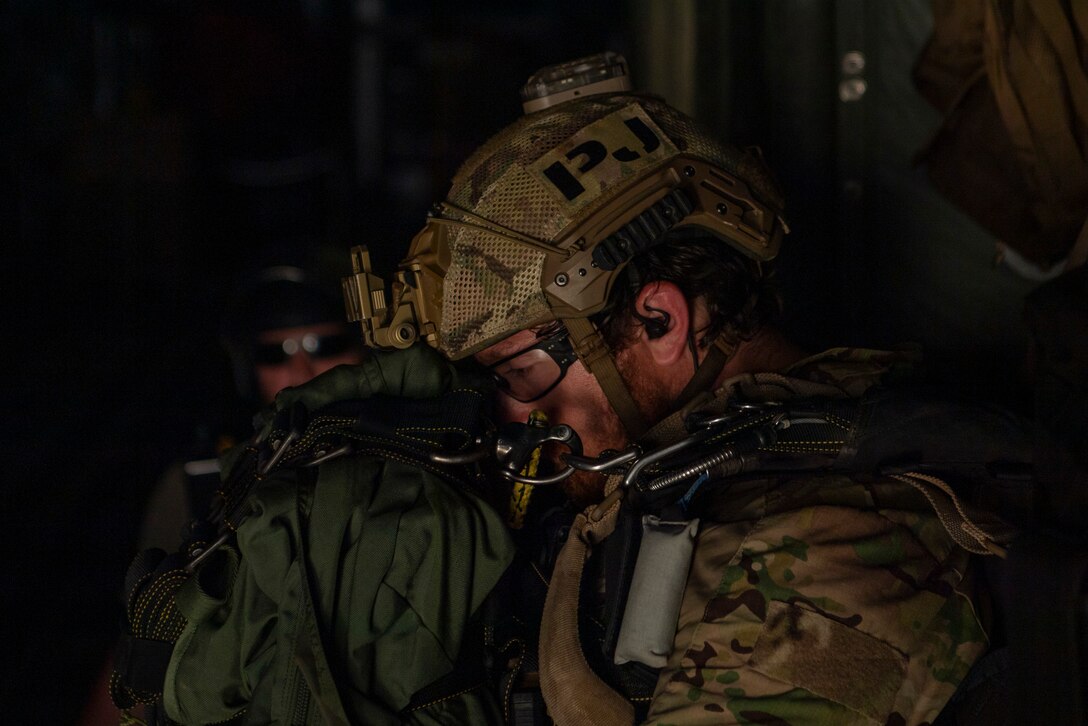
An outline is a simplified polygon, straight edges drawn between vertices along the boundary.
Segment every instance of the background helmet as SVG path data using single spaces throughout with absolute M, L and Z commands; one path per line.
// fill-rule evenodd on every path
M 315 325 L 332 322 L 344 323 L 343 305 L 335 293 L 335 288 L 322 284 L 301 268 L 284 265 L 265 267 L 251 275 L 240 284 L 227 303 L 220 329 L 221 342 L 230 357 L 236 388 L 243 398 L 252 402 L 260 401 L 255 384 L 253 345 L 262 332 Z

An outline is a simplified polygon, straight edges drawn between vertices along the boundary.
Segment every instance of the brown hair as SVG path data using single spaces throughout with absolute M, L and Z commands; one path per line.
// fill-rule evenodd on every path
M 759 263 L 743 255 L 719 239 L 704 232 L 676 230 L 662 242 L 648 249 L 634 258 L 611 290 L 607 307 L 593 318 L 606 340 L 615 351 L 627 345 L 640 316 L 635 309 L 635 301 L 639 291 L 648 283 L 664 281 L 676 284 L 690 302 L 702 297 L 707 307 L 710 321 L 705 330 L 695 331 L 701 348 L 713 342 L 721 331 L 728 328 L 741 339 L 750 339 L 763 326 L 773 322 L 781 313 L 782 303 L 770 263 Z

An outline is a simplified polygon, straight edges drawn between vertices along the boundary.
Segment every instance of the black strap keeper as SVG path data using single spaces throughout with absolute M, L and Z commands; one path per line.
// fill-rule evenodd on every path
M 122 635 L 119 641 L 116 655 L 115 670 L 126 686 L 134 691 L 149 693 L 162 693 L 164 687 L 167 670 L 175 643 L 141 638 L 126 633 Z

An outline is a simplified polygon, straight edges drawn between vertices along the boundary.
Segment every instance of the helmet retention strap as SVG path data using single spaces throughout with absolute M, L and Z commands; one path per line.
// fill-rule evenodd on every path
M 597 380 L 611 405 L 623 424 L 629 437 L 633 440 L 639 438 L 647 429 L 645 420 L 619 372 L 608 346 L 594 324 L 586 318 L 570 318 L 563 321 L 570 336 L 571 343 L 579 358 Z

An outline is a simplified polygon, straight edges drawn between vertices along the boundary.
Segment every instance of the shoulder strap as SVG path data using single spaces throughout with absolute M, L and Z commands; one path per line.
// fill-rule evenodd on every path
M 476 438 L 483 430 L 482 408 L 484 395 L 476 389 L 463 388 L 450 391 L 436 398 L 416 399 L 378 395 L 366 399 L 345 401 L 323 407 L 311 413 L 300 403 L 279 412 L 261 436 L 247 445 L 244 453 L 236 458 L 224 473 L 220 490 L 221 507 L 217 519 L 235 531 L 245 516 L 249 493 L 276 469 L 307 467 L 347 454 L 374 454 L 411 463 L 446 479 L 465 483 L 456 476 L 456 466 L 435 464 L 429 455 L 464 453 L 476 444 Z
M 577 516 L 554 567 L 545 602 L 540 633 L 540 686 L 551 715 L 557 724 L 600 724 L 606 726 L 619 726 L 634 722 L 634 710 L 631 704 L 591 670 L 582 651 L 578 635 L 579 598 L 583 568 L 595 544 L 609 536 L 615 528 L 620 506 L 620 497 L 609 496 L 602 505 L 592 506 Z M 613 475 L 605 490 L 616 493 L 621 478 Z

